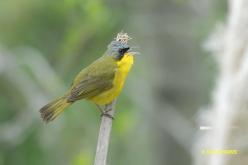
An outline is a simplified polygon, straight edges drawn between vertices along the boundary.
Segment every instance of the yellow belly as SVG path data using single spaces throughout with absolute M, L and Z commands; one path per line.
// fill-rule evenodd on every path
M 133 55 L 126 54 L 121 60 L 122 61 L 117 62 L 118 67 L 113 81 L 113 87 L 109 90 L 104 92 L 99 95 L 92 98 L 90 100 L 99 105 L 104 105 L 109 103 L 113 101 L 120 93 L 122 89 L 129 71 L 131 69 L 133 62 Z

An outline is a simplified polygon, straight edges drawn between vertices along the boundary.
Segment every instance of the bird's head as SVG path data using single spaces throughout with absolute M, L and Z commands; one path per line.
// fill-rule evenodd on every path
M 108 46 L 108 53 L 106 54 L 113 56 L 116 60 L 120 60 L 124 57 L 125 53 L 127 53 L 130 48 L 128 44 L 120 42 L 121 41 L 112 41 Z
M 129 45 L 127 44 L 128 40 L 132 39 L 126 34 L 128 33 L 119 32 L 121 33 L 118 33 L 116 38 L 108 45 L 108 49 L 106 53 L 106 54 L 114 57 L 114 59 L 118 60 L 118 61 L 122 59 L 124 56 L 128 54 L 129 55 L 134 55 L 138 53 L 136 52 L 132 52 L 130 51 L 131 49 Z

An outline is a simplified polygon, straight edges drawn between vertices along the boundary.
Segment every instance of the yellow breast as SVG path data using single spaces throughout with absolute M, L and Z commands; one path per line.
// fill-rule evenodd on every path
M 102 105 L 103 105 L 107 104 L 113 101 L 120 93 L 122 89 L 129 71 L 131 69 L 133 62 L 133 55 L 126 53 L 123 58 L 119 61 L 117 63 L 118 67 L 113 81 L 113 88 L 107 91 L 102 93 L 99 95 L 95 97 L 90 99 L 92 101 L 97 104 Z

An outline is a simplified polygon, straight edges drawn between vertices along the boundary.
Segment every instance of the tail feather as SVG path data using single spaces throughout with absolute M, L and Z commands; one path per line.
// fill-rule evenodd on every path
M 40 109 L 41 117 L 43 120 L 44 121 L 48 123 L 49 122 L 53 120 L 61 113 L 70 105 L 72 104 L 71 102 L 67 102 L 67 97 L 65 96 L 61 97 L 60 98 L 49 103 Z

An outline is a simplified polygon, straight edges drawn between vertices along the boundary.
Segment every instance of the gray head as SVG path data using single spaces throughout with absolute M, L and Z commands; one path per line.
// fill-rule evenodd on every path
M 112 56 L 117 60 L 121 60 L 126 52 L 128 52 L 128 51 L 130 48 L 128 44 L 120 41 L 113 41 L 108 45 L 108 49 L 106 53 L 104 54 Z

